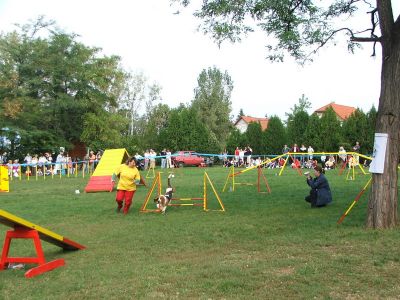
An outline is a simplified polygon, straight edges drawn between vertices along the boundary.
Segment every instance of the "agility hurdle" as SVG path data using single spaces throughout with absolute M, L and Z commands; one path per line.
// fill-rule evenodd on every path
M 224 193 L 226 189 L 229 181 L 231 181 L 231 185 L 230 189 L 231 191 L 235 191 L 235 186 L 238 185 L 243 185 L 252 186 L 256 185 L 258 193 L 271 193 L 271 190 L 267 180 L 264 174 L 263 175 L 261 164 L 257 167 L 257 181 L 256 183 L 252 183 L 236 182 L 235 180 L 235 176 L 236 176 L 243 173 L 235 173 L 235 169 L 233 165 L 232 167 L 231 165 L 229 173 L 226 179 L 224 187 L 222 191 Z M 267 189 L 267 192 L 265 192 L 261 191 L 261 179 L 262 179 Z
M 234 166 L 231 167 L 227 177 L 225 183 L 223 190 L 224 193 L 225 191 L 228 183 L 231 177 L 232 183 L 232 185 L 231 190 L 234 191 L 235 189 L 235 177 L 247 172 L 251 171 L 257 168 L 260 168 L 266 164 L 270 163 L 286 155 L 287 154 L 283 154 L 270 159 L 265 159 L 264 161 L 257 165 L 249 168 L 247 168 L 238 172 L 234 172 Z M 261 172 L 262 175 L 267 187 L 270 193 L 270 189 L 266 179 L 263 173 Z M 260 187 L 258 182 L 258 189 L 260 192 Z M 247 185 L 251 185 L 253 184 L 249 184 Z
M 196 206 L 203 207 L 203 211 L 218 211 L 225 212 L 225 208 L 223 203 L 216 190 L 207 172 L 204 172 L 203 181 L 203 196 L 201 197 L 172 198 L 168 206 Z M 148 209 L 147 207 L 150 199 L 152 198 L 153 194 L 157 187 L 157 196 L 162 194 L 162 183 L 161 174 L 162 173 L 158 172 L 156 178 L 147 194 L 143 204 L 140 209 L 140 212 L 147 213 L 159 213 L 162 211 L 159 209 Z M 221 209 L 213 210 L 208 208 L 208 204 L 209 200 L 207 196 L 207 186 L 209 185 L 217 200 Z M 177 203 L 178 201 L 182 201 L 186 203 Z
M 6 232 L 0 263 L 0 271 L 6 269 L 10 263 L 15 263 L 38 264 L 38 266 L 30 269 L 25 273 L 25 277 L 30 278 L 65 265 L 64 259 L 58 259 L 48 262 L 45 261 L 44 253 L 41 244 L 41 240 L 51 243 L 66 250 L 78 250 L 85 249 L 85 246 L 79 244 L 67 238 L 57 234 L 47 229 L 25 220 L 3 210 L 0 210 L 0 223 L 15 228 Z M 32 239 L 33 241 L 37 257 L 10 257 L 8 256 L 12 239 Z

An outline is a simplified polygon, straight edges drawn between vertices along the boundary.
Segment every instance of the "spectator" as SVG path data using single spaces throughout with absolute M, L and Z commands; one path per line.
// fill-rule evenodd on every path
M 154 170 L 155 168 L 155 162 L 156 152 L 152 149 L 150 149 L 149 156 L 149 161 L 150 163 L 149 168 Z
M 249 145 L 245 148 L 244 154 L 246 157 L 246 163 L 247 167 L 250 167 L 251 165 L 251 160 L 252 150 Z
M 171 155 L 172 155 L 170 150 L 168 148 L 166 151 L 167 167 L 167 168 L 171 168 L 173 167 L 172 162 Z
M 147 148 L 144 154 L 144 169 L 147 170 L 149 166 L 149 156 L 150 154 L 148 149 Z
M 341 159 L 342 165 L 346 163 L 347 159 L 347 156 L 346 151 L 343 146 L 340 146 L 339 149 L 338 154 L 339 152 L 339 158 Z
M 0 156 L 0 165 L 3 164 L 5 164 L 3 165 L 7 164 L 7 152 L 5 152 L 1 155 Z
M 301 153 L 305 153 L 307 150 L 307 149 L 304 144 L 302 144 L 299 150 L 300 150 Z M 302 167 L 304 167 L 305 161 L 305 155 L 301 155 L 301 161 Z
M 282 150 L 283 155 L 284 154 L 289 152 L 290 150 L 290 148 L 285 144 Z
M 161 168 L 165 168 L 166 166 L 166 150 L 165 148 L 160 152 L 161 160 Z
M 324 165 L 326 160 L 326 154 L 325 156 L 324 152 L 322 152 L 322 156 L 321 154 L 320 158 L 322 165 Z
M 331 156 L 330 154 L 328 161 L 325 162 L 325 169 L 334 169 L 335 165 L 335 159 L 332 154 Z
M 307 150 L 309 160 L 313 160 L 313 156 L 314 150 L 310 144 Z
M 360 153 L 360 145 L 358 141 L 357 141 L 355 145 L 353 147 L 353 152 L 358 153 Z M 354 155 L 355 161 L 355 162 L 358 166 L 359 162 L 359 157 L 358 155 Z
M 235 160 L 238 161 L 239 161 L 239 157 L 240 151 L 239 147 L 236 147 L 234 154 L 235 156 Z
M 89 154 L 89 169 L 90 171 L 88 172 L 93 173 L 94 171 L 94 166 L 96 158 L 96 156 L 94 152 L 95 151 L 90 151 Z

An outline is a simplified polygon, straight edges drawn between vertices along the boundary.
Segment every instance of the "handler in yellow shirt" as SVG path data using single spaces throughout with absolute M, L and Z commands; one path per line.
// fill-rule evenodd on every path
M 117 212 L 120 212 L 123 206 L 123 214 L 127 214 L 131 205 L 134 194 L 136 190 L 136 186 L 140 181 L 140 174 L 136 166 L 136 160 L 133 156 L 127 160 L 125 164 L 123 164 L 118 167 L 113 175 L 112 181 L 116 182 L 115 181 L 118 176 L 119 180 L 117 187 L 116 201 L 118 206 L 117 208 Z M 125 201 L 124 205 L 123 205 L 124 199 Z

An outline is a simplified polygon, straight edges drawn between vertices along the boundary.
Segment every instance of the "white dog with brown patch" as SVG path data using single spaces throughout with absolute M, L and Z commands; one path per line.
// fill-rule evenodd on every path
M 175 175 L 171 174 L 168 177 L 168 186 L 164 195 L 159 195 L 158 197 L 154 198 L 154 202 L 156 203 L 157 207 L 161 212 L 161 213 L 165 214 L 166 210 L 166 209 L 172 198 L 173 194 L 175 191 L 171 184 L 171 178 L 175 177 L 173 176 Z

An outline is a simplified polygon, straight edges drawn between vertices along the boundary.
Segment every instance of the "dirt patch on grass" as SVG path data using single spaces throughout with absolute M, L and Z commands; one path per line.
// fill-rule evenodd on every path
M 281 268 L 276 270 L 276 275 L 279 276 L 284 276 L 293 275 L 295 272 L 295 268 L 290 266 L 288 267 Z

